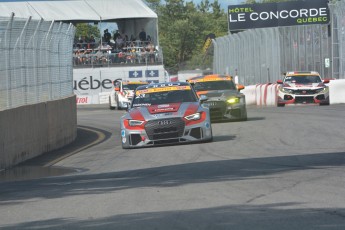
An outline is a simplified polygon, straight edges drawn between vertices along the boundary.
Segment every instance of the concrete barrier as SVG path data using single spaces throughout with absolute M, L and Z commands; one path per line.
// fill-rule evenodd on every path
M 338 104 L 345 103 L 345 79 L 340 79 L 342 80 L 331 80 L 329 84 L 329 88 L 330 104 Z
M 246 97 L 246 104 L 249 105 L 256 105 L 256 87 L 258 86 L 254 85 L 249 85 L 251 86 L 245 86 L 245 89 L 241 90 L 241 94 L 242 92 Z
M 77 134 L 76 97 L 74 95 L 63 99 L 30 105 L 23 106 L 7 110 L 0 111 L 0 169 L 8 168 L 17 164 L 46 152 L 48 152 L 62 147 L 74 141 Z

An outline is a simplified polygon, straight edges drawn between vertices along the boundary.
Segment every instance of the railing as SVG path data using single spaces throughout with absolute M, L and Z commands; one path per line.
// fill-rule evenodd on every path
M 108 66 L 113 65 L 132 64 L 145 65 L 160 64 L 162 63 L 159 57 L 157 52 L 151 53 L 138 52 L 132 53 L 122 53 L 124 52 L 117 53 L 97 52 L 95 53 L 91 52 L 89 53 L 75 54 L 73 57 L 73 67 L 85 67 Z
M 151 47 L 143 46 L 148 43 L 142 42 L 127 42 L 127 46 L 123 46 L 120 48 L 104 43 L 100 48 L 99 44 L 96 48 L 91 48 L 96 46 L 98 43 L 78 43 L 73 47 L 75 47 L 73 57 L 73 67 L 88 67 L 107 66 L 129 64 L 145 65 L 160 64 L 163 62 L 161 52 Z

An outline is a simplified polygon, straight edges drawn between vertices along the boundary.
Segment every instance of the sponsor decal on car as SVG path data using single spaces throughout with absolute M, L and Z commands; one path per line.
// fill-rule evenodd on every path
M 142 95 L 149 93 L 164 92 L 172 91 L 183 90 L 191 90 L 191 87 L 189 86 L 170 86 L 168 87 L 154 88 L 150 88 L 141 90 L 137 90 L 136 93 L 137 96 Z
M 125 137 L 126 133 L 126 131 L 125 130 L 121 130 L 121 136 L 124 137 Z

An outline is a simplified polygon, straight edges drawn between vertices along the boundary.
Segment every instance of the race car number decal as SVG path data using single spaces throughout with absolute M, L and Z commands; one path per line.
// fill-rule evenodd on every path
M 189 86 L 169 86 L 171 87 L 154 88 L 145 89 L 136 91 L 136 96 L 137 96 L 149 93 L 162 92 L 170 91 L 183 90 L 191 90 L 191 87 Z

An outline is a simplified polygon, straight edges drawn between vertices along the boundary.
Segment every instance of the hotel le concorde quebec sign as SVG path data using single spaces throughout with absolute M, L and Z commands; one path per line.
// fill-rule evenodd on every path
M 229 31 L 234 32 L 249 29 L 271 27 L 317 24 L 328 24 L 330 20 L 330 15 L 328 5 L 328 0 L 298 0 L 300 1 L 295 1 L 272 3 L 251 4 L 235 5 L 228 5 L 228 17 Z

